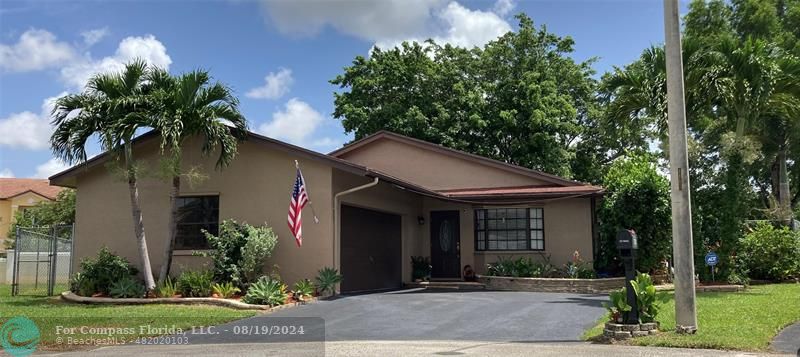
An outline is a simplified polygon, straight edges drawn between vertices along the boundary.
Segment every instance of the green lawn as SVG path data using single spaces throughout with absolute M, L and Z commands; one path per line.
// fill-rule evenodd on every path
M 768 350 L 769 342 L 783 327 L 800 320 L 800 283 L 752 286 L 744 292 L 732 293 L 697 293 L 698 332 L 693 335 L 679 335 L 674 332 L 675 321 L 673 293 L 663 293 L 668 295 L 668 300 L 662 307 L 658 319 L 664 332 L 657 335 L 631 339 L 628 343 L 636 345 L 649 346 L 703 348 L 735 350 L 763 351 Z M 608 319 L 604 318 L 597 325 L 584 334 L 584 339 L 593 339 L 602 334 L 603 324 Z
M 238 310 L 228 308 L 198 305 L 192 306 L 159 304 L 155 305 L 131 305 L 125 306 L 76 304 L 64 302 L 58 297 L 40 297 L 24 296 L 10 297 L 10 285 L 0 285 L 0 324 L 15 316 L 26 316 L 35 322 L 41 333 L 40 350 L 80 349 L 75 346 L 67 346 L 57 343 L 59 336 L 64 342 L 69 335 L 56 334 L 56 326 L 73 327 L 135 327 L 137 332 L 127 337 L 160 335 L 156 333 L 139 333 L 137 328 L 142 325 L 157 326 L 174 326 L 185 329 L 194 326 L 210 326 L 255 315 L 254 311 Z M 72 337 L 106 337 L 102 334 L 78 334 Z

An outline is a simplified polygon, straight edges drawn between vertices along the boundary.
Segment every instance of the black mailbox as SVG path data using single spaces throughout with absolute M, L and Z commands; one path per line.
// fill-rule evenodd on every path
M 620 253 L 625 270 L 626 282 L 626 296 L 628 304 L 632 307 L 631 311 L 623 313 L 623 319 L 625 324 L 638 324 L 639 319 L 638 315 L 637 298 L 634 290 L 630 282 L 634 280 L 636 275 L 635 268 L 635 258 L 638 247 L 637 236 L 633 229 L 620 229 L 617 234 L 616 239 L 616 245 Z
M 634 250 L 638 249 L 637 235 L 634 230 L 622 229 L 618 231 L 616 242 L 617 249 L 624 250 Z

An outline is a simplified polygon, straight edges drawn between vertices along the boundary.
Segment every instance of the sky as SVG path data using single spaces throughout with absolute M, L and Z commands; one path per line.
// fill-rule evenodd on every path
M 523 12 L 558 36 L 571 36 L 575 41 L 574 59 L 580 61 L 595 57 L 598 75 L 634 61 L 646 47 L 663 43 L 663 2 L 659 0 L 484 0 L 478 1 L 456 0 L 277 0 L 57 1 L 4 1 L 0 2 L 0 177 L 47 177 L 69 166 L 53 158 L 47 143 L 52 130 L 49 115 L 55 97 L 80 91 L 92 73 L 119 70 L 126 61 L 139 57 L 176 74 L 199 68 L 207 69 L 215 79 L 232 87 L 241 101 L 240 108 L 255 132 L 324 153 L 337 148 L 353 139 L 333 116 L 333 93 L 342 90 L 328 83 L 358 56 L 368 56 L 372 46 L 392 46 L 406 40 L 433 39 L 462 46 L 479 46 L 518 27 L 513 15 Z M 89 144 L 89 154 L 100 153 L 97 143 Z M 687 4 L 683 0 L 680 7 L 685 11 Z

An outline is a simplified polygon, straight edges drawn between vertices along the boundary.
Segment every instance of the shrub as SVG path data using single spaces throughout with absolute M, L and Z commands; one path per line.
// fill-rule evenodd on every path
M 142 283 L 135 279 L 131 276 L 127 276 L 123 278 L 112 283 L 111 285 L 109 295 L 115 298 L 139 298 L 143 297 L 146 291 L 145 287 Z
M 104 247 L 99 250 L 96 258 L 84 258 L 80 264 L 81 270 L 79 281 L 74 281 L 73 286 L 73 292 L 84 296 L 89 296 L 97 292 L 105 294 L 109 294 L 113 283 L 137 274 L 138 270 L 130 264 L 128 260 L 112 253 L 108 248 Z
M 639 273 L 635 280 L 630 281 L 636 296 L 639 319 L 640 322 L 653 322 L 658 315 L 660 304 L 663 300 L 658 295 L 650 275 L 645 273 Z M 626 319 L 626 314 L 632 311 L 632 307 L 627 302 L 627 289 L 624 287 L 610 293 L 609 297 L 610 301 L 602 304 L 610 313 L 611 322 L 620 322 Z
M 198 255 L 211 257 L 213 264 L 213 277 L 216 282 L 231 282 L 241 289 L 246 289 L 250 282 L 262 274 L 264 262 L 271 254 L 277 243 L 277 237 L 271 228 L 266 226 L 256 227 L 243 223 L 239 223 L 234 220 L 224 220 L 219 227 L 219 235 L 215 236 L 207 232 L 204 232 L 212 251 L 198 253 Z
M 580 255 L 579 251 L 576 250 L 573 254 L 571 261 L 566 264 L 564 270 L 566 276 L 570 278 L 577 279 L 592 279 L 597 277 L 593 269 L 586 264 L 582 259 Z
M 511 258 L 501 257 L 496 262 L 487 264 L 487 274 L 491 276 L 502 276 L 504 277 L 513 276 L 515 268 L 515 262 Z
M 497 262 L 487 264 L 487 273 L 491 276 L 520 277 L 547 277 L 549 278 L 560 277 L 564 274 L 550 262 L 549 256 L 545 255 L 543 263 L 535 262 L 531 257 L 521 257 L 516 259 L 504 257 L 500 257 Z
M 178 291 L 177 285 L 172 278 L 168 277 L 164 281 L 157 284 L 156 289 L 156 293 L 158 297 L 168 297 L 166 298 L 173 297 Z
M 626 294 L 626 288 L 621 289 L 612 291 L 609 296 L 609 302 L 603 302 L 603 306 L 609 311 L 610 321 L 617 323 L 622 322 L 625 317 L 624 313 L 625 314 L 631 311 L 632 307 L 627 303 Z
M 292 291 L 293 297 L 299 301 L 304 302 L 311 298 L 314 292 L 315 288 L 314 283 L 307 279 L 303 279 L 295 283 L 294 288 Z
M 412 282 L 418 279 L 423 280 L 428 280 L 430 277 L 432 267 L 430 263 L 430 258 L 421 256 L 411 256 L 412 264 Z
M 251 304 L 268 305 L 275 306 L 284 304 L 288 297 L 286 285 L 278 280 L 272 279 L 266 276 L 262 276 L 259 280 L 251 284 L 249 289 L 243 299 L 244 302 Z
M 645 323 L 654 321 L 659 311 L 659 307 L 656 290 L 650 275 L 645 273 L 639 273 L 635 280 L 631 281 L 631 285 L 636 295 L 640 321 Z
M 746 270 L 750 278 L 780 281 L 800 276 L 800 236 L 786 227 L 776 228 L 766 222 L 760 222 L 753 231 L 745 235 L 741 242 L 740 252 L 737 258 L 740 266 Z
M 179 276 L 177 284 L 180 291 L 183 297 L 206 297 L 210 296 L 212 292 L 213 274 L 209 271 L 198 272 L 194 271 L 186 271 Z
M 341 282 L 343 278 L 335 268 L 326 267 L 318 271 L 318 275 L 316 279 L 317 286 L 321 294 L 322 293 L 327 293 L 334 294 L 336 285 Z
M 88 278 L 82 273 L 75 273 L 70 282 L 70 291 L 78 295 L 83 296 L 90 296 L 94 294 L 97 290 L 95 285 L 95 281 Z
M 597 269 L 608 269 L 613 273 L 619 273 L 623 271 L 616 244 L 616 235 L 619 229 L 634 229 L 638 235 L 637 269 L 648 273 L 659 268 L 662 261 L 670 256 L 671 248 L 671 216 L 669 184 L 668 180 L 657 172 L 655 161 L 646 156 L 636 156 L 615 161 L 603 179 L 603 185 L 607 191 L 599 211 L 600 229 L 600 248 L 596 263 Z
M 225 283 L 217 283 L 213 284 L 212 289 L 213 293 L 222 298 L 230 298 L 241 291 L 240 289 L 236 287 L 230 281 Z

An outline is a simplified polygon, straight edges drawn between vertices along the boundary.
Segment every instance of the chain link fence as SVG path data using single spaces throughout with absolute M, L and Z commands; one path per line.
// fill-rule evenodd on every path
M 21 295 L 40 295 L 52 296 L 68 289 L 69 281 L 73 270 L 71 256 L 74 230 L 72 225 L 61 225 L 59 226 L 31 227 L 18 227 L 16 231 L 15 249 L 12 256 L 8 257 L 8 265 L 12 270 L 12 296 Z

